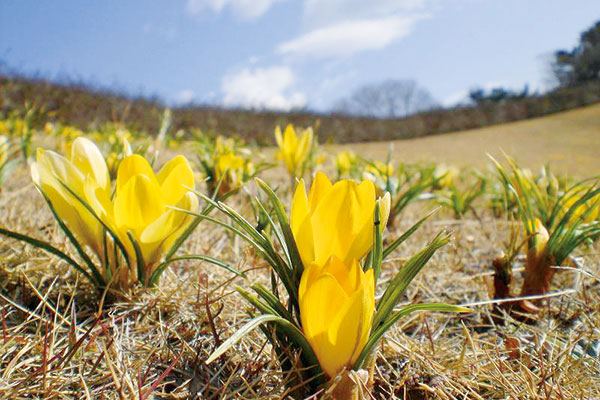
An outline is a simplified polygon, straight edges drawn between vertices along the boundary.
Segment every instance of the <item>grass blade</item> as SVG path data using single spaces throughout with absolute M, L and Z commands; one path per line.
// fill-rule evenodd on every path
M 128 230 L 127 235 L 134 248 L 135 253 L 136 257 L 137 272 L 138 276 L 138 281 L 143 285 L 141 286 L 146 286 L 145 281 L 145 265 L 142 252 L 140 247 L 138 243 L 135 239 L 130 231 Z
M 404 233 L 387 247 L 383 252 L 383 261 L 400 245 L 406 240 L 429 218 L 435 213 L 439 210 L 439 207 L 430 212 L 424 217 L 422 218 L 412 226 Z
M 246 275 L 221 260 L 209 256 L 203 255 L 186 255 L 179 257 L 174 257 L 164 261 L 157 267 L 151 276 L 149 281 L 149 285 L 152 286 L 156 285 L 160 276 L 169 265 L 173 263 L 178 261 L 191 260 L 196 260 L 205 261 L 225 269 L 230 272 L 236 275 L 241 277 L 246 278 Z
M 393 310 L 408 286 L 437 250 L 446 244 L 450 241 L 450 235 L 444 232 L 440 232 L 426 247 L 412 257 L 405 263 L 397 274 L 390 283 L 383 296 L 377 306 L 377 311 L 374 318 L 373 327 L 376 329 L 385 322 L 388 316 Z
M 0 234 L 4 235 L 11 238 L 27 243 L 34 246 L 54 255 L 62 259 L 68 263 L 80 272 L 96 286 L 98 286 L 97 283 L 91 275 L 75 261 L 70 257 L 66 254 L 54 247 L 50 244 L 44 241 L 40 240 L 15 232 L 2 228 L 0 228 Z
M 416 311 L 430 311 L 453 312 L 472 312 L 472 310 L 461 306 L 435 303 L 426 303 L 422 304 L 415 304 L 407 306 L 394 313 L 381 325 L 371 332 L 369 339 L 358 358 L 354 366 L 355 371 L 361 368 L 368 357 L 374 347 L 388 329 L 396 323 L 402 317 Z

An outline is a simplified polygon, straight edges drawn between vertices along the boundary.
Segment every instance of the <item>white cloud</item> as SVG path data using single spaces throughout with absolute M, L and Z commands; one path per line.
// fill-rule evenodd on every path
M 459 105 L 465 105 L 470 103 L 469 94 L 469 90 L 460 90 L 449 95 L 441 101 L 444 107 L 453 107 Z
M 177 93 L 175 97 L 175 102 L 179 104 L 185 104 L 189 103 L 193 101 L 195 97 L 195 92 L 189 89 L 184 89 Z
M 362 0 L 305 0 L 304 5 L 304 19 L 307 24 L 311 26 L 328 25 L 341 21 L 360 19 L 378 18 L 389 16 L 395 16 L 409 12 L 421 11 L 430 5 L 431 0 L 372 0 L 368 1 Z
M 260 17 L 265 13 L 277 2 L 282 0 L 187 0 L 186 7 L 187 11 L 192 14 L 199 14 L 209 9 L 217 13 L 222 12 L 224 8 L 228 8 L 241 18 L 246 19 L 254 19 Z
M 271 66 L 273 67 L 250 69 L 246 68 L 234 74 L 229 74 L 222 79 L 221 89 L 224 95 L 222 103 L 226 106 L 232 106 L 259 109 L 266 109 L 289 110 L 295 108 L 303 107 L 306 103 L 306 96 L 302 93 L 297 91 L 293 91 L 293 85 L 295 81 L 295 76 L 292 70 L 285 66 Z
M 424 15 L 413 15 L 409 16 L 397 15 L 391 17 L 346 21 L 313 30 L 299 37 L 283 43 L 278 47 L 278 51 L 283 54 L 295 54 L 303 56 L 311 56 L 319 58 L 326 58 L 346 56 L 362 51 L 382 49 L 394 41 L 409 34 L 415 22 L 424 17 Z

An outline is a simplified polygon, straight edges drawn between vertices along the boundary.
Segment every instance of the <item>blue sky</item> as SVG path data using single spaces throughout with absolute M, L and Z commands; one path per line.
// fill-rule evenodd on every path
M 287 109 L 304 106 L 321 111 L 327 111 L 336 100 L 363 84 L 389 79 L 413 79 L 429 90 L 438 101 L 447 105 L 462 99 L 473 86 L 488 88 L 499 85 L 520 90 L 526 83 L 533 89 L 548 89 L 547 59 L 553 50 L 574 47 L 581 32 L 600 18 L 600 1 L 596 0 L 177 0 L 111 0 L 93 1 L 71 0 L 1 0 L 0 5 L 0 60 L 17 70 L 40 73 L 50 77 L 71 77 L 137 94 L 156 95 L 173 104 L 192 100 L 234 106 Z

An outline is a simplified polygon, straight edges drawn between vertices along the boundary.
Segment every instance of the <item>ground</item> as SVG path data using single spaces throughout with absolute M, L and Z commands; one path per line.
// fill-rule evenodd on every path
M 588 177 L 597 174 L 600 170 L 600 104 L 543 117 L 504 124 L 473 130 L 391 142 L 381 142 L 349 145 L 333 146 L 334 151 L 340 148 L 351 148 L 358 153 L 374 159 L 384 159 L 391 147 L 394 160 L 410 162 L 442 162 L 467 167 L 484 167 L 489 164 L 486 152 L 497 158 L 502 156 L 502 151 L 516 158 L 522 166 L 537 169 L 548 162 L 558 171 L 571 175 Z
M 260 331 L 253 332 L 220 359 L 209 365 L 203 363 L 213 350 L 248 320 L 251 309 L 234 290 L 235 285 L 246 287 L 253 281 L 269 282 L 268 269 L 244 243 L 225 234 L 222 228 L 203 221 L 182 251 L 219 257 L 248 274 L 248 281 L 203 262 L 182 262 L 167 270 L 157 290 L 139 290 L 122 299 L 101 299 L 83 278 L 54 257 L 12 240 L 0 238 L 0 399 L 180 399 L 193 398 L 226 399 L 285 398 L 288 389 L 269 345 Z M 600 399 L 600 247 L 597 242 L 581 248 L 575 253 L 580 269 L 566 268 L 556 275 L 550 296 L 545 301 L 539 322 L 522 323 L 494 309 L 490 291 L 491 274 L 490 262 L 505 246 L 510 231 L 504 218 L 494 218 L 483 199 L 477 203 L 477 219 L 471 213 L 459 221 L 444 211 L 437 213 L 384 263 L 381 285 L 401 267 L 403 262 L 427 243 L 438 231 L 445 229 L 453 233 L 452 243 L 438 251 L 407 291 L 404 302 L 444 302 L 472 306 L 472 314 L 415 313 L 399 322 L 386 335 L 372 358 L 373 398 L 448 399 L 554 399 Z M 485 152 L 499 153 L 499 147 L 533 169 L 551 161 L 559 171 L 582 176 L 596 175 L 600 166 L 600 105 L 542 118 L 471 131 L 394 143 L 394 161 L 431 161 L 481 167 L 488 163 Z M 66 241 L 30 180 L 27 168 L 20 166 L 0 192 L 0 225 L 67 247 Z M 426 201 L 410 205 L 386 237 L 395 238 L 434 206 Z M 343 146 L 372 159 L 385 156 L 389 142 Z M 252 182 L 247 190 L 227 202 L 247 216 L 251 215 L 247 196 L 257 192 Z M 282 168 L 267 172 L 269 183 L 287 185 Z M 520 263 L 517 267 L 515 293 L 520 281 Z

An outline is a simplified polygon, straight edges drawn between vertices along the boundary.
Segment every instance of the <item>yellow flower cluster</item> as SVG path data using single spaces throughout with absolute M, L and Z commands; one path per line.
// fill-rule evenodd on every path
M 457 167 L 453 166 L 448 166 L 444 164 L 440 164 L 435 167 L 433 172 L 433 176 L 437 181 L 437 189 L 449 189 L 453 185 L 455 180 L 459 176 L 460 171 Z
M 124 288 L 139 280 L 135 268 L 117 268 L 116 251 L 107 251 L 107 243 L 114 243 L 112 239 L 117 239 L 124 245 L 129 261 L 134 265 L 144 265 L 143 273 L 148 277 L 163 255 L 191 223 L 193 217 L 171 208 L 172 206 L 194 212 L 198 209 L 198 199 L 188 188 L 194 188 L 194 176 L 186 157 L 178 156 L 170 160 L 156 175 L 146 159 L 136 154 L 129 155 L 122 161 L 118 169 L 114 192 L 111 197 L 111 181 L 104 158 L 95 144 L 88 139 L 80 137 L 72 143 L 69 159 L 50 150 L 38 149 L 37 160 L 30 168 L 34 182 L 50 203 L 58 216 L 83 244 L 91 248 L 109 271 L 103 278 L 108 282 L 111 278 L 116 287 Z M 107 229 L 114 233 L 116 238 L 107 236 Z M 141 253 L 136 253 L 137 246 Z
M 26 125 L 25 121 L 21 118 L 17 117 L 13 117 L 4 120 L 0 120 L 0 135 L 11 137 L 18 137 L 22 135 L 26 129 Z
M 372 268 L 365 273 L 359 263 L 373 247 L 373 236 L 375 208 L 379 204 L 382 227 L 386 224 L 390 208 L 390 197 L 388 193 L 377 201 L 374 184 L 367 180 L 359 184 L 348 179 L 332 184 L 326 175 L 318 172 L 308 195 L 301 180 L 294 195 L 291 214 L 291 227 L 302 261 L 305 267 L 298 292 L 302 326 L 306 337 L 313 349 L 324 371 L 332 378 L 345 368 L 351 368 L 365 345 L 369 336 L 374 313 L 374 278 Z
M 357 165 L 357 158 L 355 153 L 349 150 L 343 151 L 338 153 L 335 160 L 336 168 L 339 176 L 350 174 L 353 169 L 356 169 Z
M 220 182 L 219 193 L 222 194 L 239 187 L 254 173 L 254 165 L 246 158 L 242 157 L 236 147 L 235 142 L 232 138 L 226 139 L 220 136 L 216 139 L 212 162 L 213 163 L 214 185 Z
M 276 127 L 275 132 L 276 141 L 279 148 L 278 158 L 283 160 L 290 176 L 295 177 L 300 177 L 303 175 L 310 153 L 313 140 L 313 131 L 312 127 L 304 129 L 298 127 L 298 136 L 296 130 L 292 124 L 288 124 L 285 129 L 283 135 L 279 126 Z

